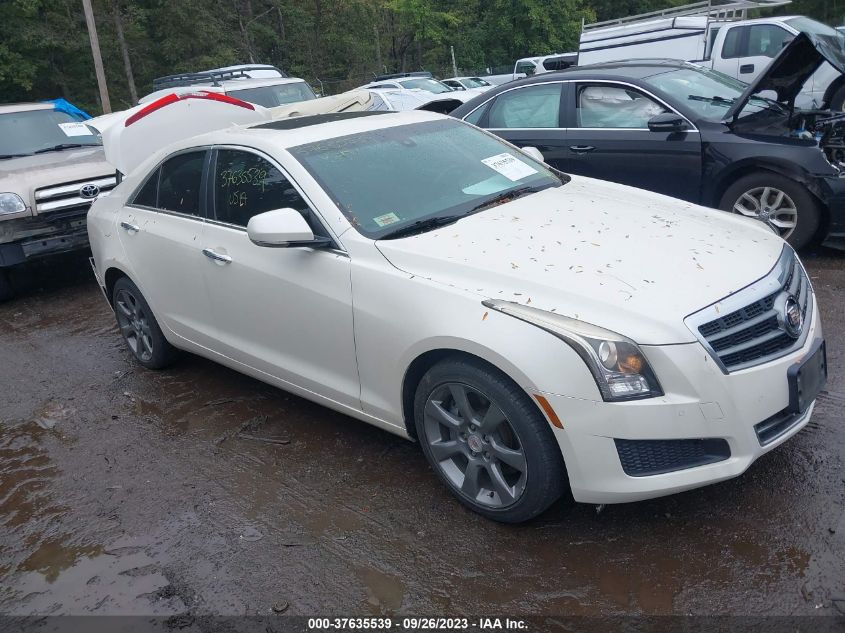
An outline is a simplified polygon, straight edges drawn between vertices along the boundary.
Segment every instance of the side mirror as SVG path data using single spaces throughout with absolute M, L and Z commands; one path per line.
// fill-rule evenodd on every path
M 653 116 L 648 122 L 648 129 L 653 132 L 673 133 L 677 132 L 681 132 L 689 129 L 689 125 L 683 117 L 674 113 L 668 112 Z
M 305 218 L 297 210 L 290 208 L 284 208 L 255 215 L 249 221 L 247 227 L 247 234 L 250 240 L 258 246 L 271 247 L 290 247 L 305 246 L 316 247 L 329 245 L 330 239 L 322 237 L 315 237 Z
M 536 147 L 530 146 L 520 148 L 523 153 L 540 162 L 544 162 L 544 156 Z

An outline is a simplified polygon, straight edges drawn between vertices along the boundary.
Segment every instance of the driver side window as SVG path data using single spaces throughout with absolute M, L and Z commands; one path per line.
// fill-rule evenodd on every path
M 667 112 L 665 108 L 636 90 L 619 86 L 601 85 L 586 85 L 579 88 L 577 95 L 577 126 L 583 128 L 644 129 L 648 127 L 648 121 L 656 115 Z
M 296 190 L 280 171 L 265 159 L 253 153 L 238 150 L 220 149 L 217 154 L 214 187 L 214 207 L 216 220 L 236 226 L 245 227 L 253 216 L 269 211 L 288 207 L 296 209 L 308 219 L 309 207 Z

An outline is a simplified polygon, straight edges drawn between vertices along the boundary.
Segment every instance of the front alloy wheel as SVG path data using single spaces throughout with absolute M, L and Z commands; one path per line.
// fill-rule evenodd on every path
M 795 249 L 803 248 L 814 240 L 821 226 L 822 212 L 819 202 L 804 185 L 782 175 L 762 170 L 742 177 L 728 186 L 721 198 L 718 208 L 765 222 Z
M 798 217 L 798 211 L 795 203 L 787 193 L 774 187 L 765 186 L 752 189 L 743 193 L 733 206 L 733 212 L 762 221 L 777 231 L 782 239 L 787 240 L 793 233 L 797 225 Z
M 527 470 L 526 460 L 520 442 L 502 410 L 479 391 L 467 385 L 456 383 L 447 383 L 438 387 L 429 397 L 425 406 L 425 431 L 429 449 L 441 471 L 454 487 L 474 502 L 490 508 L 503 508 L 513 505 L 522 495 L 525 489 Z
M 443 359 L 428 370 L 418 384 L 414 400 L 414 425 L 422 450 L 437 475 L 463 504 L 478 513 L 497 521 L 515 523 L 529 520 L 544 511 L 561 496 L 568 486 L 568 479 L 559 445 L 547 420 L 525 391 L 501 371 L 479 359 L 458 355 Z

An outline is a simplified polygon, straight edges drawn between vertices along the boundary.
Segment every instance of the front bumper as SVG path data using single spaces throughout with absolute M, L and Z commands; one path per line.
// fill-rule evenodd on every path
M 781 419 L 776 416 L 789 406 L 788 368 L 805 357 L 823 333 L 816 308 L 805 345 L 791 354 L 749 369 L 724 374 L 701 344 L 642 347 L 667 394 L 662 397 L 624 403 L 608 403 L 544 393 L 563 424 L 563 429 L 553 428 L 565 459 L 574 498 L 578 501 L 597 504 L 629 502 L 672 494 L 732 478 L 741 474 L 760 456 L 786 441 L 805 426 L 812 415 L 813 404 L 802 415 Z M 627 473 L 619 453 L 642 440 L 722 440 L 706 443 L 705 448 L 727 444 L 729 456 L 710 463 L 653 475 L 633 476 Z M 755 426 L 767 421 L 771 431 L 761 439 Z M 690 448 L 690 442 L 673 443 Z
M 23 220 L 11 220 L 4 227 L 3 243 L 0 243 L 0 268 L 14 266 L 33 260 L 87 248 L 89 244 L 84 215 L 80 218 L 70 218 L 55 222 L 44 221 L 40 218 L 30 218 Z

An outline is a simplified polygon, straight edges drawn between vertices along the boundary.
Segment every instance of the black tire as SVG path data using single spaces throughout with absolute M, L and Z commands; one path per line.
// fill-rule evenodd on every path
M 845 84 L 842 84 L 833 94 L 830 100 L 830 109 L 836 112 L 840 112 L 845 111 Z
M 525 392 L 506 375 L 480 361 L 457 356 L 440 361 L 424 375 L 417 388 L 414 403 L 415 428 L 422 450 L 438 477 L 464 505 L 487 518 L 506 523 L 520 523 L 536 517 L 561 497 L 568 488 L 568 479 L 562 455 L 549 424 Z M 479 421 L 496 406 L 505 419 L 492 427 L 489 436 L 484 434 L 483 427 L 470 427 L 478 430 L 461 440 L 459 432 L 452 435 L 453 426 L 441 422 L 441 412 L 452 406 L 451 421 L 465 420 L 455 399 L 437 400 L 436 394 L 450 392 L 456 386 L 465 390 L 477 416 L 468 416 Z M 497 455 L 522 454 L 521 470 L 512 467 L 505 461 L 498 461 Z M 493 492 L 502 488 L 494 482 L 494 475 L 497 480 L 508 484 L 508 491 L 519 490 L 519 494 Z M 454 454 L 443 459 L 434 458 L 433 447 L 442 456 L 447 443 Z M 463 474 L 463 488 L 477 493 L 473 496 L 464 492 L 455 479 Z M 470 486 L 466 486 L 471 467 L 475 474 Z M 444 443 L 441 433 L 451 436 Z M 469 441 L 480 447 L 476 453 Z M 466 473 L 460 473 L 463 463 Z
M 719 208 L 726 211 L 740 213 L 733 208 L 741 201 L 744 194 L 767 188 L 783 192 L 791 199 L 797 214 L 794 228 L 789 232 L 781 231 L 781 236 L 797 250 L 809 245 L 817 235 L 821 222 L 821 210 L 818 201 L 803 185 L 782 175 L 767 171 L 759 171 L 743 177 L 739 179 L 728 187 L 721 199 Z
M 178 358 L 179 352 L 165 338 L 148 304 L 137 286 L 128 277 L 122 277 L 115 284 L 112 291 L 112 302 L 121 335 L 130 351 L 139 363 L 149 369 L 161 369 L 169 366 Z
M 6 270 L 0 269 L 0 302 L 8 301 L 14 297 L 15 292 L 9 272 Z

